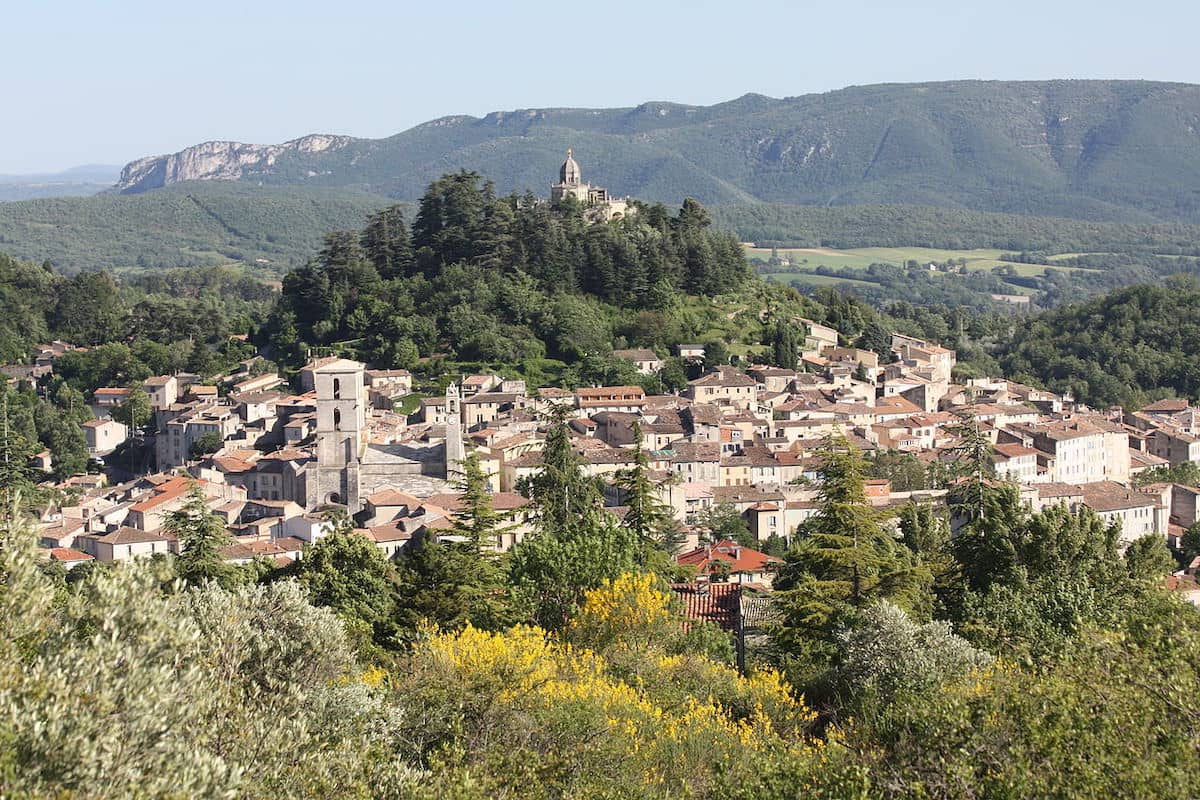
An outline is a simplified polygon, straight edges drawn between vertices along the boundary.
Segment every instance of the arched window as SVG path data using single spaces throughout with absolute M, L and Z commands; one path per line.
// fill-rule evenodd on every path
M 341 420 L 341 409 L 334 409 L 333 414 L 334 430 L 340 430 Z
M 333 378 L 333 399 L 340 399 L 340 378 Z

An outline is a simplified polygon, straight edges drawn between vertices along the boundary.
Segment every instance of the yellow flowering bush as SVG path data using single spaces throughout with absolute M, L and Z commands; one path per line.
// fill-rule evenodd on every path
M 428 720 L 435 701 L 460 712 L 450 738 L 439 745 L 456 747 L 461 759 L 485 767 L 488 775 L 506 775 L 496 764 L 521 764 L 514 774 L 528 776 L 531 764 L 547 794 L 580 797 L 614 793 L 623 796 L 706 795 L 741 770 L 749 770 L 768 753 L 806 754 L 811 747 L 795 732 L 812 718 L 811 711 L 792 697 L 773 672 L 743 679 L 733 669 L 710 662 L 712 686 L 698 688 L 701 671 L 685 657 L 659 657 L 644 686 L 622 681 L 610 674 L 606 661 L 591 650 L 553 641 L 537 628 L 517 627 L 502 633 L 488 633 L 468 627 L 462 631 L 434 636 L 419 645 L 410 660 L 412 708 Z M 588 598 L 583 613 L 593 620 L 616 623 L 616 612 L 601 588 Z M 640 579 L 624 584 L 622 578 L 609 587 L 618 595 L 653 595 L 655 589 Z M 716 695 L 736 699 L 738 708 L 731 711 Z M 665 613 L 665 605 L 653 612 L 655 619 Z
M 614 580 L 606 579 L 600 587 L 587 591 L 580 608 L 568 626 L 568 637 L 573 641 L 599 650 L 617 643 L 629 646 L 644 646 L 662 639 L 666 635 L 679 632 L 678 620 L 670 610 L 671 594 L 658 586 L 658 578 L 650 574 L 626 573 Z

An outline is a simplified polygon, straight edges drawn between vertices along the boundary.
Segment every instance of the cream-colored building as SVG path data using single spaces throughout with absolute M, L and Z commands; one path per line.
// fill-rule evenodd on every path
M 559 182 L 551 186 L 551 202 L 556 206 L 567 198 L 572 198 L 593 213 L 606 221 L 619 218 L 631 213 L 631 209 L 628 198 L 622 199 L 612 199 L 606 188 L 593 185 L 583 182 L 579 166 L 573 157 L 572 150 L 568 149 L 565 160 L 559 170 Z

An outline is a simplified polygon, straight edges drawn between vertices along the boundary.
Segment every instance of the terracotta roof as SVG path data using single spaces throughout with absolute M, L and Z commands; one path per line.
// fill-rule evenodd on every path
M 629 394 L 644 396 L 645 392 L 641 386 L 621 385 L 620 386 L 600 387 L 586 387 L 577 389 L 575 394 L 581 397 L 605 397 L 616 394 L 622 395 Z
M 162 541 L 169 541 L 169 538 L 160 533 L 144 531 L 128 527 L 120 527 L 115 531 L 103 535 L 95 536 L 96 541 L 100 541 L 113 545 L 135 544 Z
M 184 477 L 173 477 L 157 486 L 152 496 L 133 505 L 130 510 L 140 512 L 150 511 L 161 505 L 181 496 L 189 491 L 192 479 Z
M 529 499 L 519 494 L 510 492 L 496 492 L 491 495 L 492 508 L 498 511 L 506 511 L 522 507 L 530 503 Z M 443 493 L 431 495 L 424 499 L 426 503 L 451 511 L 458 511 L 462 509 L 462 493 Z
M 710 585 L 680 584 L 673 584 L 671 588 L 683 603 L 685 617 L 691 620 L 713 623 L 725 631 L 737 632 L 741 624 L 741 585 L 734 583 L 715 583 Z
M 1145 493 L 1128 489 L 1121 485 L 1110 481 L 1099 482 L 1080 485 L 1085 504 L 1097 512 L 1115 511 L 1152 506 L 1158 507 L 1162 505 L 1160 499 Z
M 1014 443 L 1000 443 L 993 446 L 996 453 L 1006 459 L 1032 455 L 1036 456 L 1039 451 Z
M 782 560 L 742 545 L 727 539 L 711 545 L 705 545 L 685 553 L 680 553 L 676 559 L 678 564 L 693 566 L 700 572 L 708 572 L 714 564 L 723 563 L 730 565 L 730 572 L 763 572 L 775 564 L 782 564 Z
M 627 360 L 638 361 L 654 361 L 659 360 L 657 355 L 652 350 L 646 349 L 625 349 L 623 350 L 614 350 L 612 354 L 615 357 Z
M 1174 398 L 1167 398 L 1150 404 L 1142 408 L 1142 412 L 1153 413 L 1174 413 L 1187 410 L 1189 404 L 1186 399 Z
M 60 547 L 50 548 L 50 556 L 52 560 L 63 562 L 78 562 L 95 560 L 93 556 L 72 548 Z
M 405 530 L 397 523 L 384 525 L 374 526 L 366 530 L 366 534 L 377 543 L 386 543 L 411 540 L 413 533 Z
M 716 371 L 709 373 L 689 382 L 693 386 L 702 387 L 706 386 L 729 387 L 750 387 L 757 386 L 755 379 L 733 368 L 720 368 Z

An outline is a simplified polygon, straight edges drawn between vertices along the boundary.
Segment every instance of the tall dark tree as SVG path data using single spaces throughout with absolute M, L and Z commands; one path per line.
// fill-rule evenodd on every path
M 644 564 L 649 553 L 656 549 L 664 551 L 667 543 L 665 539 L 672 531 L 670 509 L 659 500 L 659 485 L 653 480 L 649 466 L 649 459 L 642 445 L 641 426 L 635 422 L 633 428 L 635 461 L 629 468 L 618 471 L 614 483 L 621 490 L 627 510 L 621 524 L 633 534 L 641 547 L 640 559 Z
M 795 327 L 783 319 L 776 321 L 772 329 L 771 341 L 772 359 L 773 363 L 780 368 L 795 370 L 799 365 L 799 340 Z
M 163 525 L 164 531 L 175 537 L 181 544 L 182 550 L 176 561 L 176 575 L 189 585 L 200 585 L 211 581 L 228 587 L 233 582 L 235 573 L 232 567 L 224 562 L 219 550 L 232 540 L 222 519 L 209 509 L 206 496 L 198 484 L 193 484 L 189 492 L 187 501 L 180 509 L 169 514 Z
M 794 646 L 827 646 L 833 627 L 851 612 L 879 599 L 887 599 L 921 617 L 930 614 L 932 575 L 917 553 L 903 546 L 882 527 L 879 513 L 868 504 L 865 492 L 864 462 L 858 451 L 841 435 L 828 438 L 823 448 L 818 512 L 801 526 L 798 542 L 789 552 L 774 585 L 781 590 L 779 604 L 784 613 L 783 640 Z
M 411 274 L 414 262 L 413 252 L 409 231 L 402 209 L 399 205 L 392 205 L 370 216 L 361 236 L 361 248 L 383 279 L 399 278 Z

